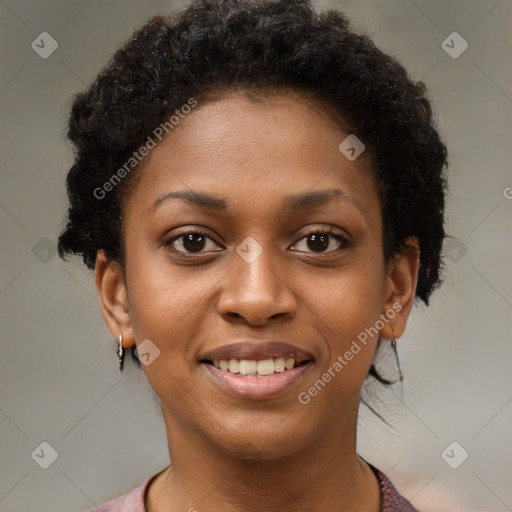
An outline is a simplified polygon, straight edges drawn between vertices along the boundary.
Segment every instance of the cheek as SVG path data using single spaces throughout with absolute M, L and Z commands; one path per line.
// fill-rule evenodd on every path
M 378 318 L 382 307 L 384 274 L 382 269 L 375 265 L 375 260 L 369 259 L 366 264 L 361 258 L 357 264 L 350 265 L 340 269 L 338 273 L 330 279 L 328 285 L 320 292 L 326 319 L 332 327 L 334 332 L 347 335 L 356 335 L 370 325 L 373 325 Z
M 328 287 L 324 287 L 321 295 L 316 297 L 317 303 L 316 313 L 319 317 L 323 326 L 323 331 L 328 343 L 328 361 L 322 361 L 324 368 L 337 375 L 335 380 L 344 382 L 343 386 L 348 386 L 352 390 L 362 383 L 372 363 L 378 338 L 378 331 L 375 327 L 382 309 L 383 270 L 374 264 L 364 264 L 361 260 L 359 265 L 341 270 L 338 275 L 330 280 Z
M 150 364 L 141 366 L 150 385 L 163 404 L 179 414 L 180 410 L 194 410 L 194 401 L 185 390 L 195 389 L 193 381 L 195 362 L 189 352 L 203 317 L 207 290 L 213 285 L 206 272 L 202 278 L 191 279 L 187 271 L 167 264 L 163 258 L 154 254 L 133 251 L 127 269 L 127 278 L 131 289 L 130 298 L 130 314 L 136 345 L 147 339 L 151 340 L 160 351 L 158 357 Z
M 146 338 L 169 342 L 170 346 L 177 346 L 180 338 L 180 331 L 186 324 L 194 310 L 201 303 L 201 298 L 207 286 L 207 274 L 203 273 L 204 279 L 200 280 L 190 278 L 190 269 L 177 267 L 166 261 L 160 252 L 149 250 L 141 246 L 137 247 L 133 243 L 127 268 L 127 279 L 130 287 L 129 292 L 130 313 L 136 341 Z
M 169 262 L 161 252 L 154 252 L 134 245 L 127 268 L 127 279 L 130 287 L 129 292 L 130 315 L 136 344 L 148 338 L 159 348 L 160 354 L 157 363 L 143 368 L 149 380 L 156 377 L 151 375 L 161 369 L 163 381 L 167 372 L 172 372 L 173 377 L 179 375 L 180 383 L 192 378 L 190 372 L 196 369 L 196 340 L 211 314 L 212 295 L 208 290 L 214 290 L 223 276 L 224 270 L 212 267 L 180 267 Z

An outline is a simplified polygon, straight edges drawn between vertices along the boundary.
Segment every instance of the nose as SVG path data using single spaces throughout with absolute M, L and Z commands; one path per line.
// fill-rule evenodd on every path
M 275 256 L 267 248 L 255 260 L 249 263 L 237 254 L 233 256 L 235 260 L 228 274 L 224 277 L 221 295 L 217 306 L 219 314 L 229 320 L 242 318 L 248 323 L 255 325 L 262 325 L 274 318 L 294 318 L 297 311 L 297 301 L 287 282 L 289 273 L 283 271 L 282 264 L 278 264 Z

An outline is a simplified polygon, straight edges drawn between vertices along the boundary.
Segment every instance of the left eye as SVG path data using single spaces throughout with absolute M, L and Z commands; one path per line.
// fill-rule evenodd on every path
M 331 228 L 328 230 L 316 230 L 309 233 L 300 239 L 298 243 L 305 241 L 308 248 L 315 252 L 321 253 L 326 252 L 335 252 L 347 248 L 350 244 L 348 239 L 344 235 L 333 233 Z M 326 250 L 333 245 L 331 243 L 332 239 L 337 240 L 337 247 L 333 250 Z

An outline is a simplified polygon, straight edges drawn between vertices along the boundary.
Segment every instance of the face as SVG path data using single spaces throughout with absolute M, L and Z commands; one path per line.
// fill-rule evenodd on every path
M 379 333 L 388 339 L 401 335 L 413 299 L 417 270 L 417 254 L 388 263 L 383 260 L 381 212 L 377 188 L 364 155 L 351 162 L 337 148 L 348 135 L 335 127 L 320 107 L 293 93 L 255 101 L 233 93 L 218 101 L 197 106 L 146 158 L 141 177 L 123 207 L 123 232 L 126 248 L 126 281 L 99 252 L 96 280 L 106 321 L 115 339 L 123 332 L 125 349 L 146 340 L 152 362 L 141 367 L 160 400 L 168 429 L 190 432 L 199 439 L 233 455 L 254 446 L 262 458 L 279 457 L 310 446 L 330 432 L 342 433 L 355 427 L 361 387 L 372 362 Z

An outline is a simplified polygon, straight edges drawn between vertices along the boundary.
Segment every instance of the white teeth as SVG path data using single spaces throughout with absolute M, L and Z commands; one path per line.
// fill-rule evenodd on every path
M 255 375 L 257 371 L 257 364 L 258 364 L 256 360 L 241 360 L 239 366 L 239 371 L 241 375 Z
M 283 371 L 293 369 L 295 365 L 295 360 L 292 358 L 274 358 L 276 359 L 254 360 L 240 360 L 236 359 L 222 360 L 213 360 L 214 366 L 224 371 L 228 371 L 232 374 L 265 376 L 283 372 Z
M 274 363 L 273 359 L 265 359 L 267 360 L 262 360 L 258 361 L 257 368 L 257 374 L 260 375 L 264 376 L 265 375 L 269 375 L 274 373 Z
M 230 359 L 229 362 L 229 366 L 228 368 L 229 372 L 234 373 L 239 373 L 240 363 L 240 361 L 236 359 Z
M 279 373 L 285 370 L 285 359 L 283 358 L 276 358 L 274 361 L 274 371 Z

